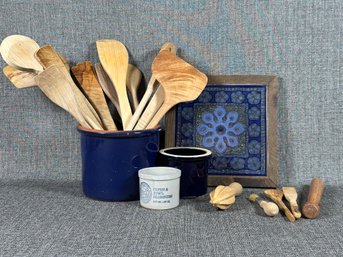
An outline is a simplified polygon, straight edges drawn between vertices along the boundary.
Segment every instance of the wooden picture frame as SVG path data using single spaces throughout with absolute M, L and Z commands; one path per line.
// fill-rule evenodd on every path
M 212 157 L 209 172 L 208 186 L 227 185 L 235 181 L 240 183 L 245 187 L 268 187 L 275 188 L 278 184 L 278 166 L 277 113 L 278 81 L 277 76 L 253 75 L 231 75 L 227 76 L 209 76 L 208 85 L 196 101 L 180 104 L 167 113 L 165 120 L 165 147 L 180 146 L 193 146 L 204 147 L 215 152 Z M 227 132 L 223 127 L 219 121 L 226 123 Z

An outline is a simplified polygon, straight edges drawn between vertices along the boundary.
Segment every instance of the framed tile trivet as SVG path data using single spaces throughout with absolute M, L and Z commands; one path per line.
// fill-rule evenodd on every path
M 276 187 L 278 176 L 277 115 L 278 80 L 276 76 L 245 75 L 233 75 L 231 76 L 209 76 L 209 82 L 202 94 L 194 101 L 180 104 L 166 115 L 166 147 L 177 146 L 195 146 L 210 149 L 213 154 L 209 166 L 209 186 L 227 185 L 235 181 L 247 187 Z

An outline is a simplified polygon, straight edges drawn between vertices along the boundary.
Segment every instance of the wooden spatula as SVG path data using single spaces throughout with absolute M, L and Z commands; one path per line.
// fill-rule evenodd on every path
M 153 76 L 157 79 L 164 90 L 165 97 L 164 102 L 158 111 L 148 125 L 146 129 L 151 129 L 158 125 L 158 124 L 163 117 L 172 107 L 181 102 L 191 101 L 197 98 L 206 86 L 208 80 L 205 74 L 202 73 L 191 65 L 169 51 L 165 50 L 159 53 L 154 60 L 152 66 L 152 70 Z
M 120 115 L 120 108 L 118 100 L 118 97 L 114 87 L 111 81 L 106 73 L 100 63 L 96 63 L 98 64 L 95 64 L 95 69 L 99 83 L 104 92 L 113 104 L 115 107 L 119 115 Z
M 43 69 L 39 63 L 38 63 L 34 57 L 34 53 L 39 49 L 39 45 L 32 39 L 28 37 L 21 35 L 12 35 L 5 38 L 2 42 L 0 46 L 1 55 L 6 63 L 16 68 L 30 71 L 34 70 L 35 71 L 42 71 Z
M 80 84 L 84 92 L 88 99 L 92 104 L 97 111 L 104 125 L 105 129 L 110 130 L 118 130 L 112 118 L 104 96 L 103 92 L 94 72 L 93 67 L 91 62 L 85 61 L 78 64 L 71 68 L 74 75 Z
M 299 208 L 297 202 L 297 196 L 298 198 L 297 192 L 295 187 L 282 187 L 283 193 L 288 202 L 290 203 L 291 211 L 294 217 L 297 219 L 301 218 L 301 213 L 299 210 Z
M 3 72 L 7 78 L 11 81 L 14 86 L 18 88 L 26 88 L 36 86 L 35 78 L 36 74 L 37 73 L 32 72 L 19 70 L 12 66 L 6 66 L 3 68 Z
M 134 110 L 136 110 L 138 106 L 138 100 L 137 91 L 140 85 L 141 80 L 142 78 L 142 74 L 140 70 L 135 66 L 131 64 L 129 64 L 128 67 L 128 69 L 126 81 L 127 88 L 129 91 L 131 95 L 133 104 Z
M 153 75 L 150 79 L 149 81 L 145 92 L 142 98 L 131 119 L 127 128 L 128 130 L 132 130 L 135 126 L 148 102 L 151 96 L 154 92 L 158 86 L 158 82 Z M 166 42 L 161 48 L 160 51 L 167 50 L 176 53 L 176 48 L 174 44 L 170 42 Z M 157 104 L 158 106 L 158 101 L 154 100 Z M 152 107 L 149 108 L 152 109 Z
M 128 66 L 128 53 L 125 46 L 120 42 L 116 40 L 97 40 L 96 43 L 99 59 L 102 66 L 106 72 L 113 84 L 115 88 L 118 98 L 120 109 L 121 117 L 123 125 L 125 131 L 132 116 L 132 113 L 126 89 L 126 81 Z
M 275 202 L 279 207 L 285 214 L 289 221 L 293 222 L 295 221 L 295 217 L 293 216 L 291 212 L 283 202 L 282 200 L 283 196 L 283 192 L 279 190 L 273 189 L 269 189 L 264 191 L 265 196 L 266 196 Z
M 89 128 L 93 127 L 87 122 L 82 114 L 79 109 L 72 90 L 70 86 L 69 87 L 69 82 L 61 68 L 60 65 L 52 65 L 44 71 L 37 75 L 35 78 L 36 83 L 46 96 L 53 102 L 68 112 L 84 127 Z
M 80 111 L 83 115 L 89 124 L 91 124 L 94 129 L 102 130 L 103 128 L 102 122 L 97 112 L 75 84 L 64 64 L 60 58 L 58 53 L 54 50 L 52 46 L 47 45 L 42 47 L 35 53 L 35 57 L 41 64 L 44 68 L 48 68 L 54 65 L 58 64 L 57 68 L 58 67 L 68 81 L 68 84 L 71 88 L 74 95 Z

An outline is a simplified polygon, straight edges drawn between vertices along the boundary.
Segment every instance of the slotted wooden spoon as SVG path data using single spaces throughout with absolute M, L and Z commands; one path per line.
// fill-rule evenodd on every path
M 105 129 L 110 130 L 118 130 L 112 118 L 108 107 L 106 101 L 105 97 L 97 79 L 91 62 L 86 61 L 77 64 L 71 68 L 72 71 L 82 88 L 89 101 L 93 104 L 93 107 L 97 110 L 105 128 Z
M 146 129 L 151 129 L 158 125 L 158 124 L 163 117 L 172 107 L 181 102 L 191 101 L 197 98 L 206 86 L 208 80 L 205 74 L 202 73 L 191 65 L 167 50 L 163 50 L 155 58 L 152 65 L 152 70 L 153 76 L 157 79 L 164 90 L 165 98 L 163 104 L 148 125 Z
M 12 35 L 5 38 L 1 43 L 0 47 L 1 55 L 6 63 L 16 68 L 30 71 L 34 70 L 39 72 L 43 70 L 42 66 L 40 65 L 34 57 L 34 53 L 39 49 L 39 45 L 32 39 L 26 36 L 20 35 Z
M 123 125 L 125 131 L 132 116 L 132 113 L 126 89 L 126 81 L 128 66 L 128 53 L 125 46 L 120 42 L 116 40 L 97 40 L 96 43 L 99 59 L 102 66 L 106 72 L 113 84 L 115 88 L 118 98 L 120 109 L 121 117 Z
M 135 126 L 148 102 L 151 96 L 154 92 L 158 85 L 158 82 L 153 75 L 152 75 L 149 81 L 145 92 L 140 102 L 131 119 L 127 128 L 128 130 L 132 130 Z M 170 42 L 166 42 L 161 48 L 160 51 L 166 50 L 177 53 L 176 52 L 176 48 L 174 44 Z M 153 101 L 156 102 L 156 100 Z

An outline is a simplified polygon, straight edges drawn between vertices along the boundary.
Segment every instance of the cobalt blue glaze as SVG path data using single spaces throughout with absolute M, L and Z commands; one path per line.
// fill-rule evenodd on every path
M 211 156 L 210 151 L 199 148 L 185 147 L 173 147 L 161 150 L 158 160 L 158 164 L 161 165 L 177 168 L 181 170 L 180 187 L 180 197 L 185 198 L 195 197 L 203 195 L 207 193 L 208 181 L 208 172 L 209 160 Z
M 160 143 L 160 128 L 148 130 L 136 131 L 127 131 L 115 132 L 99 131 L 86 129 L 79 126 L 77 128 L 81 135 L 82 174 L 82 179 L 83 191 L 86 196 L 97 200 L 110 201 L 127 201 L 139 199 L 139 185 L 138 170 L 142 168 L 154 166 L 156 161 Z

